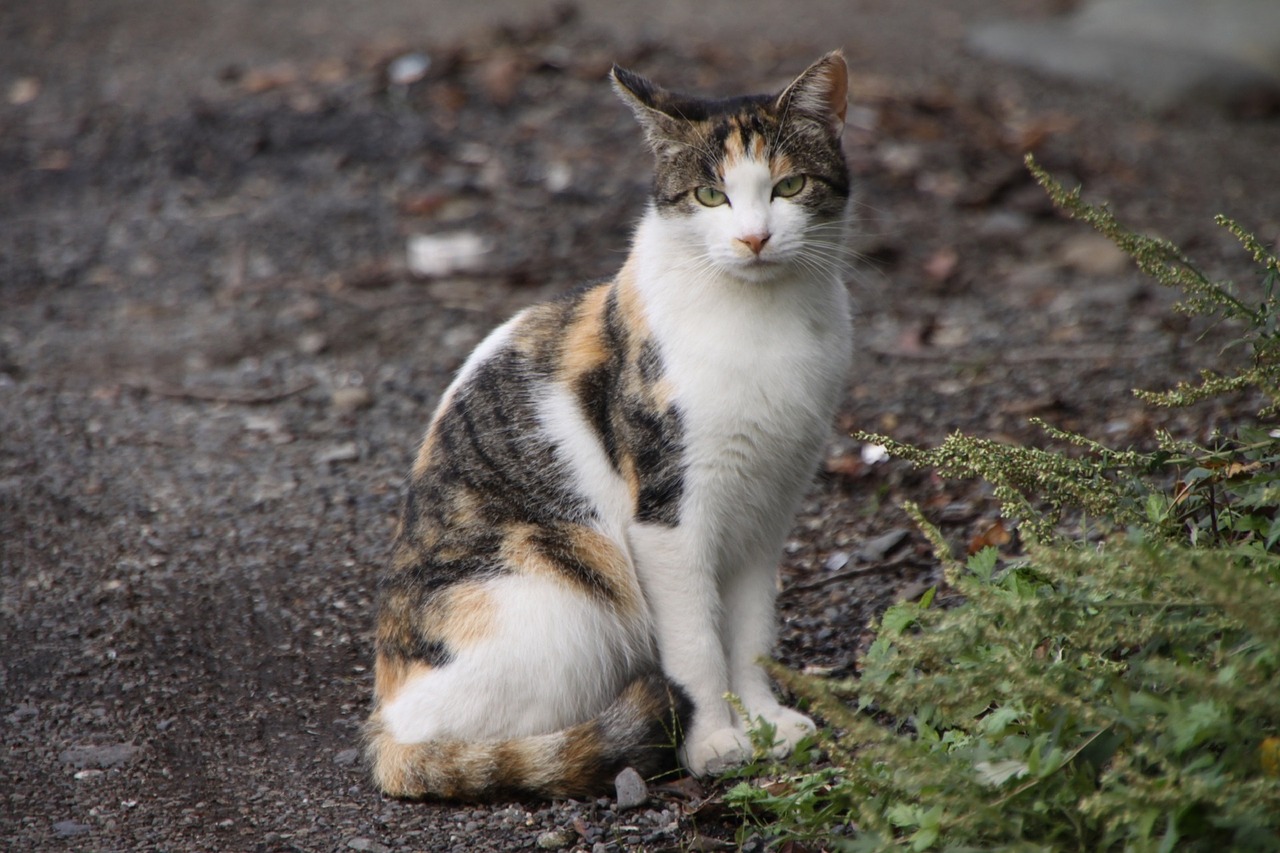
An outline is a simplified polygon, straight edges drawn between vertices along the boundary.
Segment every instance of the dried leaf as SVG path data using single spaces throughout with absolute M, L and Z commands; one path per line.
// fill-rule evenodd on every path
M 827 473 L 852 478 L 860 476 L 866 467 L 858 456 L 846 453 L 829 456 L 825 463 L 824 469 Z
M 524 68 L 519 58 L 513 55 L 499 55 L 485 62 L 479 73 L 481 83 L 490 100 L 498 106 L 506 106 L 513 102 L 520 83 L 524 76 Z
M 969 555 L 975 554 L 987 547 L 999 548 L 1010 543 L 1012 536 L 1005 526 L 1002 519 L 998 519 L 977 534 L 970 540 L 967 551 Z
M 297 82 L 299 75 L 297 68 L 289 63 L 280 63 L 266 68 L 251 69 L 245 72 L 239 81 L 242 89 L 249 94 L 258 94 L 278 88 L 291 85 Z

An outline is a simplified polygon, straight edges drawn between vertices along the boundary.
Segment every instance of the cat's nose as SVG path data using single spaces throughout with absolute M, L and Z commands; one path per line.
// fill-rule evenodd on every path
M 737 239 L 748 247 L 754 254 L 758 256 L 771 236 L 770 233 L 764 232 L 764 233 L 748 235 Z

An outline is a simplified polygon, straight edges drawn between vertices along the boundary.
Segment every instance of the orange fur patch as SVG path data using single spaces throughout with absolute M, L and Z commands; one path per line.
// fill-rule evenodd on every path
M 451 649 L 461 649 L 476 644 L 492 633 L 496 616 L 491 594 L 481 583 L 465 583 L 452 587 L 430 608 L 429 625 L 425 626 L 425 633 L 444 642 Z
M 586 526 L 575 526 L 569 529 L 569 547 L 575 560 L 598 578 L 599 584 L 613 599 L 618 610 L 627 615 L 637 614 L 642 604 L 634 573 L 627 558 L 614 542 L 598 532 Z M 509 525 L 502 547 L 502 560 L 512 569 L 523 574 L 544 576 L 588 594 L 594 591 L 575 581 L 545 550 L 536 540 L 539 528 L 530 524 Z
M 417 478 L 424 474 L 431 465 L 436 441 L 436 429 L 433 421 L 419 448 L 411 472 L 411 478 Z
M 506 527 L 500 554 L 503 563 L 515 571 L 524 574 L 547 575 L 559 577 L 563 574 L 554 563 L 547 559 L 541 548 L 531 539 L 540 529 L 533 524 L 513 524 Z
M 747 154 L 742 142 L 740 130 L 741 124 L 735 119 L 730 121 L 729 130 L 724 142 L 724 155 L 720 172 L 721 176 L 739 160 L 745 158 Z
M 775 154 L 770 160 L 769 164 L 771 173 L 775 178 L 780 179 L 790 176 L 795 172 L 795 167 L 789 155 L 784 154 Z
M 580 376 L 597 368 L 608 358 L 602 334 L 604 307 L 609 291 L 608 285 L 601 285 L 592 289 L 583 297 L 568 328 L 563 331 L 563 345 L 561 351 L 560 375 L 562 380 L 571 384 Z
M 375 659 L 375 699 L 380 703 L 392 700 L 405 683 L 432 670 L 432 666 L 420 661 L 415 661 L 379 652 Z
M 366 754 L 375 784 L 388 795 L 406 797 L 421 796 L 427 792 L 415 784 L 411 770 L 416 746 L 397 743 L 382 725 L 379 714 L 375 711 L 366 730 Z
M 629 454 L 621 456 L 619 460 L 620 470 L 623 478 L 626 483 L 631 500 L 631 505 L 634 512 L 634 507 L 638 505 L 640 492 L 640 482 L 639 475 L 636 469 L 634 457 Z
M 629 258 L 616 277 L 614 286 L 617 293 L 617 304 L 625 326 L 631 330 L 632 342 L 638 343 L 650 336 L 648 321 L 636 284 L 637 275 L 635 268 L 638 262 L 634 256 Z
M 585 564 L 598 573 L 608 587 L 614 592 L 616 609 L 626 616 L 638 615 L 642 607 L 642 603 L 632 566 L 626 556 L 614 542 L 602 534 L 588 527 L 581 526 L 573 529 L 572 538 L 575 555 Z

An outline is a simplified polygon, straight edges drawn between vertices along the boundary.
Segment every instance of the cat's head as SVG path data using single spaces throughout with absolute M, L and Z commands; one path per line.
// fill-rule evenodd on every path
M 779 94 L 709 99 L 673 93 L 628 70 L 615 66 L 612 72 L 614 88 L 637 115 L 657 160 L 651 207 L 704 268 L 751 281 L 773 279 L 785 271 L 838 272 L 844 250 L 844 219 L 850 192 L 850 178 L 839 140 L 845 121 L 848 86 L 846 63 L 838 51 L 820 58 Z

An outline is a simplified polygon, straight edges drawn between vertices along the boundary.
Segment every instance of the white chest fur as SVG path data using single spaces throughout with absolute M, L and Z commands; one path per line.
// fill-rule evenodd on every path
M 846 376 L 852 344 L 847 290 L 834 276 L 784 272 L 763 281 L 746 281 L 709 268 L 690 274 L 686 264 L 641 263 L 637 281 L 684 421 L 686 444 L 686 492 L 681 521 L 717 531 L 716 539 L 775 537 L 788 525 L 796 502 L 811 477 Z M 664 224 L 651 217 L 640 229 L 639 240 L 661 240 Z M 667 257 L 652 251 L 647 256 L 670 261 Z

